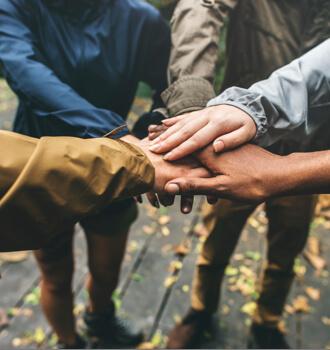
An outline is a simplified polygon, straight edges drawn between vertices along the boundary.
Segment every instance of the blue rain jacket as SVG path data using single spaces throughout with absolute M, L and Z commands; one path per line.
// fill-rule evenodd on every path
M 123 125 L 135 95 L 138 83 L 143 81 L 149 84 L 158 95 L 166 86 L 166 71 L 170 48 L 170 37 L 169 28 L 156 9 L 140 0 L 0 0 L 0 62 L 5 75 L 10 85 L 19 97 L 19 106 L 14 127 L 14 131 L 36 137 L 66 135 L 88 138 L 101 136 L 113 129 Z M 129 132 L 126 128 L 115 136 L 120 137 Z

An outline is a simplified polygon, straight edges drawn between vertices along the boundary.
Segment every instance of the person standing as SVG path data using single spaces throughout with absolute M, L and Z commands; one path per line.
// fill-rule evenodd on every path
M 226 67 L 222 90 L 231 86 L 248 87 L 253 83 L 266 78 L 271 72 L 295 59 L 302 52 L 304 37 L 304 26 L 307 20 L 307 9 L 311 10 L 309 1 L 291 1 L 255 0 L 238 1 L 232 0 L 198 1 L 192 6 L 190 0 L 180 0 L 172 17 L 172 50 L 169 71 L 171 85 L 162 95 L 170 117 L 177 116 L 202 109 L 215 95 L 213 86 L 218 55 L 218 46 L 221 29 L 228 18 L 226 61 Z M 251 329 L 251 346 L 263 348 L 287 348 L 288 344 L 278 327 L 288 293 L 294 277 L 293 267 L 295 259 L 304 247 L 313 215 L 315 200 L 312 196 L 302 196 L 273 199 L 266 202 L 266 212 L 269 219 L 267 265 L 264 270 L 259 298 Z M 256 205 L 242 204 L 227 200 L 220 200 L 216 206 L 205 205 L 203 209 L 203 218 L 209 233 L 197 262 L 192 291 L 191 306 L 184 319 L 169 333 L 168 348 L 188 348 L 197 346 L 203 333 L 217 309 L 220 295 L 220 289 L 226 267 L 238 241 L 242 229 L 250 215 L 254 212 Z M 270 150 L 279 153 L 290 152 L 290 142 L 275 144 Z M 151 150 L 161 153 L 163 149 L 158 149 L 156 145 Z M 174 153 L 166 155 L 169 161 Z
M 3 0 L 0 5 L 0 59 L 6 79 L 19 98 L 19 105 L 13 131 L 34 137 L 51 136 L 72 136 L 84 138 L 100 137 L 112 130 L 118 130 L 114 138 L 131 139 L 124 120 L 131 106 L 139 81 L 145 81 L 155 90 L 155 104 L 160 103 L 159 94 L 166 86 L 166 74 L 170 45 L 170 35 L 168 26 L 155 9 L 146 3 L 132 0 Z M 89 275 L 86 283 L 89 299 L 84 318 L 89 335 L 114 342 L 123 346 L 134 345 L 142 340 L 141 332 L 132 330 L 116 315 L 111 296 L 117 285 L 129 229 L 137 214 L 137 208 L 132 198 L 112 204 L 107 208 L 81 220 L 87 238 Z M 47 247 L 34 252 L 42 275 L 41 290 L 41 305 L 48 320 L 58 337 L 60 348 L 82 348 L 86 345 L 76 331 L 73 310 L 72 279 L 74 268 L 73 243 L 73 225 L 68 225 L 65 234 L 60 232 Z

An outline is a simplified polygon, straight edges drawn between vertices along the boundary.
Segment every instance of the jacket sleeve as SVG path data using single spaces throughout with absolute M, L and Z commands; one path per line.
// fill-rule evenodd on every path
M 233 105 L 247 112 L 254 120 L 257 126 L 256 143 L 264 147 L 270 146 L 280 139 L 293 136 L 298 132 L 304 137 L 310 136 L 313 132 L 321 127 L 325 122 L 329 122 L 330 114 L 330 38 L 298 59 L 276 71 L 266 80 L 256 83 L 248 89 L 233 87 L 226 90 L 219 96 L 209 102 L 208 106 L 224 104 Z
M 0 131 L 0 146 L 1 152 L 0 175 L 0 217 L 2 224 L 0 239 L 0 251 L 35 249 L 42 247 L 54 233 L 62 232 L 68 225 L 72 225 L 87 215 L 96 213 L 115 200 L 129 197 L 146 192 L 152 187 L 154 180 L 154 168 L 141 150 L 120 140 L 112 140 L 105 138 L 99 138 L 86 140 L 69 137 L 47 137 L 36 139 L 9 132 Z
M 220 35 L 220 31 L 230 10 L 236 6 L 238 0 L 217 0 L 213 1 L 205 0 L 180 0 L 177 5 L 171 22 L 172 32 L 172 48 L 168 75 L 170 87 L 161 95 L 171 117 L 180 114 L 203 108 L 210 99 L 215 96 L 214 90 L 213 86 L 218 55 L 218 46 Z
M 58 77 L 53 70 L 48 67 L 42 52 L 38 49 L 34 35 L 30 29 L 33 25 L 32 20 L 33 16 L 29 16 L 27 10 L 17 2 L 4 0 L 0 6 L 0 62 L 3 67 L 4 73 L 9 83 L 18 96 L 32 107 L 39 120 L 43 133 L 48 135 L 55 136 L 59 125 L 65 134 L 85 138 L 102 136 L 107 132 L 124 124 L 124 120 L 117 114 L 111 111 L 95 107 L 82 97 Z M 120 137 L 128 133 L 128 129 L 124 129 L 116 136 Z

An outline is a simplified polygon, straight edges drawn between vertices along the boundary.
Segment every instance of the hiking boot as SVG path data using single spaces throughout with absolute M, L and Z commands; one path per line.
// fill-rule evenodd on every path
M 182 321 L 173 328 L 169 335 L 167 345 L 167 349 L 180 349 L 199 348 L 201 342 L 203 338 L 204 332 L 210 328 L 212 317 L 212 315 L 206 312 L 202 311 L 197 311 L 193 309 L 190 309 L 187 314 Z
M 61 349 L 87 349 L 87 343 L 81 336 L 77 334 L 75 344 L 71 345 L 66 344 L 61 342 L 58 342 L 55 348 L 56 349 L 60 350 Z
M 94 313 L 86 311 L 83 317 L 86 327 L 86 334 L 90 337 L 96 338 L 108 344 L 128 346 L 134 346 L 142 342 L 144 337 L 142 332 L 134 330 L 128 323 L 127 321 L 120 318 L 115 314 L 115 308 L 113 303 L 111 303 L 108 308 L 102 313 Z
M 249 341 L 248 348 L 252 349 L 291 349 L 285 338 L 285 335 L 277 328 L 267 326 L 263 325 L 253 324 L 251 328 L 250 337 Z

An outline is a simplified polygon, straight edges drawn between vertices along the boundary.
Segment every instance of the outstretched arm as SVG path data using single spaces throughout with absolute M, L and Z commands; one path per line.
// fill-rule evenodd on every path
M 175 177 L 196 176 L 208 176 L 208 172 L 200 167 L 197 163 L 188 163 L 172 164 L 165 161 L 161 157 L 148 152 L 148 144 L 125 138 L 129 143 L 119 140 L 100 138 L 86 140 L 69 137 L 46 137 L 39 139 L 23 136 L 15 133 L 0 131 L 0 148 L 1 152 L 0 171 L 0 219 L 2 223 L 2 228 L 0 236 L 0 251 L 36 249 L 41 248 L 54 233 L 64 231 L 68 225 L 72 225 L 85 216 L 98 212 L 115 200 L 134 196 L 152 190 L 162 192 L 166 183 Z
M 55 73 L 48 65 L 43 53 L 38 47 L 35 36 L 32 30 L 33 26 L 32 20 L 33 16 L 28 13 L 28 9 L 20 6 L 19 2 L 3 0 L 0 5 L 0 63 L 3 67 L 3 72 L 10 85 L 20 98 L 33 108 L 43 135 L 58 136 L 59 126 L 62 134 L 86 138 L 93 137 L 100 137 L 109 131 L 125 124 L 124 120 L 116 113 L 107 109 L 97 108 L 82 97 Z M 123 128 L 117 135 L 119 137 L 129 133 L 127 128 Z
M 255 145 L 245 145 L 235 150 L 217 155 L 210 146 L 199 153 L 198 157 L 202 164 L 209 168 L 214 177 L 205 179 L 199 178 L 182 178 L 171 181 L 165 188 L 172 194 L 199 194 L 212 195 L 221 198 L 226 198 L 251 202 L 261 202 L 274 196 L 320 193 L 330 193 L 330 151 L 303 153 L 294 153 L 288 156 L 279 156 L 271 153 Z

